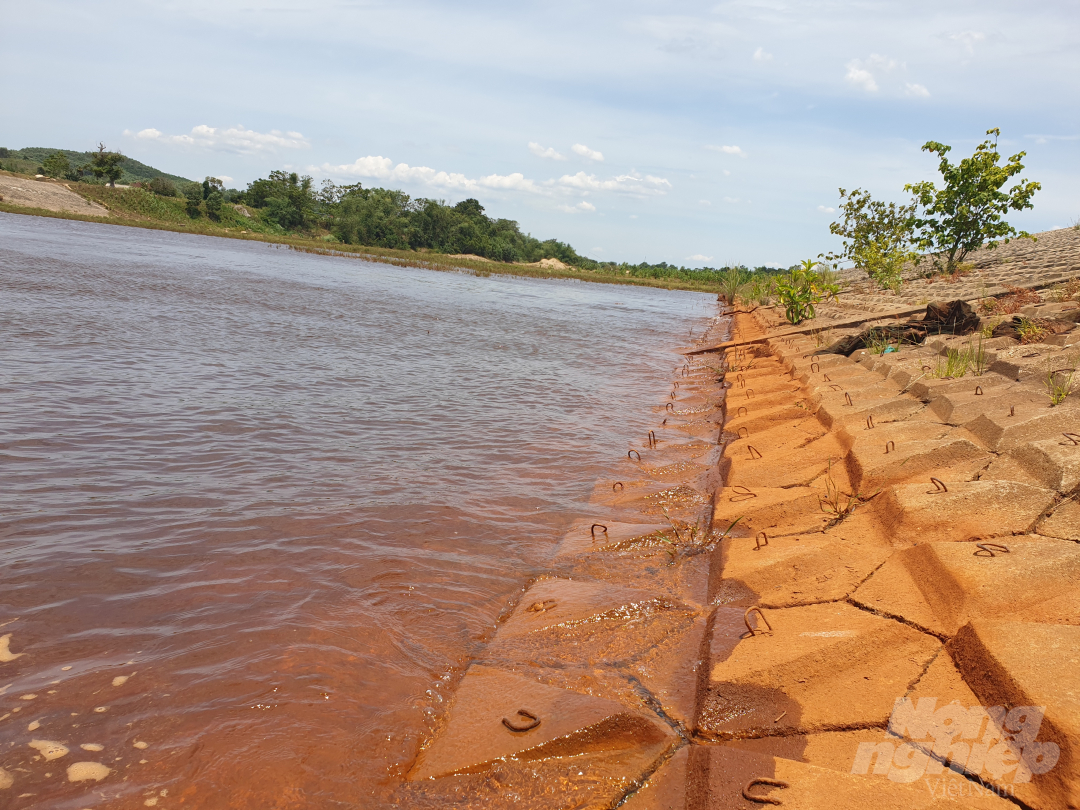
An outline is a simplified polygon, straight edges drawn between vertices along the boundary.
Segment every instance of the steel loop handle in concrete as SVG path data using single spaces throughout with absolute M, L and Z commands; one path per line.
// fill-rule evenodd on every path
M 623 482 L 617 480 L 612 486 L 613 491 L 619 491 L 625 489 Z
M 895 451 L 895 443 L 893 440 L 889 440 L 886 444 L 885 449 L 885 454 L 887 454 L 891 451 Z
M 737 434 L 739 438 L 748 438 L 749 434 L 748 430 L 744 425 L 738 429 Z M 745 436 L 744 432 L 745 430 Z
M 525 709 L 519 709 L 515 715 L 524 719 L 516 724 L 512 721 L 504 717 L 501 722 L 506 728 L 515 733 L 522 733 L 534 729 L 540 725 L 541 721 L 536 715 Z
M 1080 434 L 1072 433 L 1063 433 L 1062 435 L 1066 438 L 1071 445 L 1075 446 L 1080 445 Z M 1060 445 L 1065 445 L 1065 442 L 1061 442 Z
M 771 625 L 766 619 L 760 607 L 756 606 L 752 606 L 745 611 L 744 616 L 744 622 L 750 636 L 754 636 L 758 633 L 751 625 L 749 621 L 749 617 L 752 612 L 756 612 L 761 620 L 766 626 L 771 633 L 772 631 Z M 746 637 L 745 633 L 742 637 Z
M 674 407 L 673 403 L 669 402 L 670 403 L 666 403 L 666 410 L 669 412 L 674 413 Z
M 756 537 L 755 540 L 756 545 L 754 551 L 758 550 L 762 547 L 768 545 L 768 538 L 766 532 L 760 531 Z M 764 539 L 764 543 L 761 542 L 761 539 Z
M 737 410 L 737 417 L 747 415 L 748 412 L 746 406 L 740 406 Z
M 636 455 L 638 461 L 641 461 L 641 457 L 639 452 L 635 449 L 630 449 L 627 453 L 628 458 L 632 458 L 632 454 Z
M 993 543 L 977 543 L 978 550 L 972 555 L 977 556 L 995 557 L 996 556 L 995 552 L 1006 553 L 1011 553 L 1009 549 L 1004 545 Z
M 595 523 L 591 527 L 590 531 L 592 536 L 595 540 L 596 533 L 596 529 L 599 527 L 606 536 L 608 532 L 607 526 L 603 524 Z
M 935 486 L 934 490 L 927 491 L 927 494 L 935 494 L 948 492 L 947 486 L 939 479 L 931 476 L 930 480 Z
M 784 781 L 776 779 L 762 777 L 750 780 L 742 790 L 742 797 L 749 801 L 762 804 L 766 804 L 781 805 L 782 803 L 779 799 L 750 793 L 751 788 L 760 785 L 783 788 L 788 788 L 789 784 Z
M 757 497 L 757 495 L 744 486 L 738 485 L 731 487 L 734 494 L 729 500 L 732 502 L 736 502 L 737 497 L 738 501 L 747 500 L 751 498 Z

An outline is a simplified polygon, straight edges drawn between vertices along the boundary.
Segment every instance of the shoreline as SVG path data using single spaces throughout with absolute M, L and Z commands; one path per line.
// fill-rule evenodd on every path
M 590 512 L 570 528 L 558 548 L 551 573 L 529 584 L 461 678 L 438 728 L 409 768 L 400 796 L 411 807 L 623 807 L 639 810 L 753 807 L 761 797 L 824 810 L 886 806 L 918 808 L 1058 808 L 1080 803 L 1080 709 L 1075 700 L 1080 603 L 1080 460 L 1060 438 L 1080 426 L 1078 402 L 1040 403 L 1034 379 L 1001 344 L 978 378 L 932 379 L 924 370 L 965 338 L 947 336 L 888 355 L 827 355 L 808 336 L 788 335 L 763 313 L 736 313 L 721 348 L 693 355 L 677 374 L 656 436 L 618 471 L 625 481 L 598 481 Z
M 596 283 L 634 286 L 715 294 L 719 291 L 715 284 L 699 282 L 601 274 L 566 265 L 559 267 L 548 264 L 509 264 L 478 257 L 474 258 L 429 252 L 397 250 L 331 242 L 316 238 L 269 234 L 216 227 L 207 219 L 194 220 L 190 223 L 175 223 L 110 213 L 105 216 L 81 213 L 77 211 L 37 208 L 14 204 L 4 199 L 0 188 L 0 213 L 34 216 L 92 223 L 257 242 L 284 246 L 307 253 L 336 256 L 444 272 L 464 272 L 479 276 L 495 274 L 529 278 L 570 279 Z M 61 181 L 38 180 L 3 172 L 2 176 L 61 188 L 84 204 L 99 209 L 100 203 L 92 203 Z

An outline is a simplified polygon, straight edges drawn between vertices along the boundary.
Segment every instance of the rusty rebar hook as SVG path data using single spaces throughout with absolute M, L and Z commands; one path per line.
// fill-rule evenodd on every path
M 853 406 L 853 403 L 849 393 L 845 391 L 845 396 L 846 406 Z
M 885 446 L 885 455 L 892 451 L 895 451 L 895 442 L 892 440 L 888 440 Z
M 1062 435 L 1066 438 L 1071 445 L 1075 446 L 1080 444 L 1080 434 L 1072 433 L 1063 433 Z M 1060 445 L 1065 445 L 1065 442 L 1061 442 Z
M 872 414 L 869 414 L 866 421 L 867 429 L 874 429 L 875 425 L 873 419 Z
M 765 785 L 773 787 L 788 788 L 789 784 L 782 780 L 767 778 L 756 778 L 749 781 L 746 786 L 742 789 L 742 797 L 747 800 L 756 803 L 765 804 L 782 805 L 781 801 L 773 797 L 759 795 L 749 793 L 750 789 L 757 785 Z
M 737 417 L 744 416 L 748 414 L 747 408 L 744 406 L 740 406 L 737 410 Z
M 820 367 L 819 363 L 815 362 L 811 362 L 811 372 L 813 373 L 817 373 L 820 371 Z
M 947 486 L 939 479 L 931 476 L 930 480 L 934 485 L 936 489 L 925 492 L 927 494 L 935 494 L 948 492 Z
M 769 544 L 767 535 L 765 531 L 760 531 L 755 538 L 755 551 L 760 549 L 760 548 Z M 760 542 L 763 537 L 764 543 Z
M 749 399 L 755 394 L 754 389 L 750 388 L 746 388 L 746 398 Z
M 829 386 L 831 390 L 843 390 L 842 387 L 837 384 L 830 384 L 830 386 Z
M 632 454 L 637 456 L 636 460 L 640 462 L 641 458 L 639 451 L 635 449 L 630 449 L 627 453 L 628 458 L 632 458 Z
M 745 380 L 742 374 L 737 374 L 736 379 L 736 383 L 737 381 L 739 387 L 745 387 Z
M 749 434 L 748 430 L 744 425 L 738 429 L 737 434 L 738 438 L 748 438 Z M 745 430 L 745 436 L 744 432 Z
M 658 445 L 658 441 L 655 432 L 651 429 L 648 434 L 650 447 L 654 448 Z
M 827 382 L 831 382 L 831 378 L 829 377 L 827 373 L 823 375 L 823 380 Z
M 673 413 L 676 411 L 672 402 L 668 402 L 665 407 L 668 412 Z
M 751 613 L 756 611 L 762 622 L 764 622 L 769 631 L 772 632 L 771 624 L 767 620 L 759 606 L 752 606 L 744 612 L 744 622 L 751 637 L 756 635 L 757 633 L 748 620 Z M 747 634 L 743 634 L 743 638 L 747 637 Z
M 983 391 L 980 385 L 977 385 L 975 391 L 975 395 L 983 395 Z
M 978 550 L 973 553 L 974 556 L 982 556 L 995 557 L 995 551 L 1003 553 L 1011 553 L 1009 549 L 1004 545 L 993 543 L 977 543 Z
M 1011 417 L 1015 415 L 1015 406 L 1013 405 L 1014 406 L 1010 406 L 1010 410 L 1009 415 Z
M 504 717 L 501 722 L 509 730 L 516 733 L 521 733 L 529 731 L 536 728 L 541 724 L 541 720 L 536 715 L 525 709 L 519 709 L 515 715 L 526 719 L 526 722 L 516 725 L 510 720 Z
M 624 483 L 620 481 L 616 481 L 612 486 L 613 491 L 620 491 L 625 489 Z M 615 488 L 618 487 L 618 490 Z
M 590 532 L 593 539 L 595 539 L 596 535 L 596 529 L 599 527 L 603 532 L 605 536 L 608 534 L 608 529 L 606 525 L 597 523 L 593 523 L 590 529 Z
M 763 457 L 760 451 L 752 445 L 747 445 L 749 452 L 750 459 L 753 460 L 755 457 L 759 459 Z
M 741 485 L 737 485 L 730 487 L 735 494 L 728 500 L 732 502 L 737 502 L 757 497 L 756 493 Z

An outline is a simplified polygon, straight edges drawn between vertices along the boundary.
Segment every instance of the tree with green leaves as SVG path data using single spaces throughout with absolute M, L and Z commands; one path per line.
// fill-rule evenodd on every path
M 63 152 L 57 151 L 46 157 L 42 164 L 43 173 L 49 177 L 58 178 L 66 177 L 70 173 L 72 168 L 69 160 Z
M 844 238 L 842 251 L 821 257 L 828 261 L 849 260 L 866 271 L 869 277 L 885 288 L 897 291 L 902 283 L 901 274 L 905 264 L 918 262 L 918 254 L 913 248 L 917 206 L 914 202 L 908 205 L 899 205 L 872 199 L 869 192 L 859 189 L 848 192 L 840 187 L 842 221 L 831 223 L 830 232 Z
M 189 217 L 195 219 L 201 217 L 201 204 L 203 200 L 203 188 L 201 184 L 193 182 L 189 184 L 185 187 L 183 192 L 186 199 L 186 211 Z
M 98 151 L 92 154 L 90 167 L 94 175 L 100 180 L 107 181 L 110 186 L 115 187 L 115 183 L 121 176 L 123 172 L 119 165 L 125 160 L 121 152 L 108 152 L 104 143 L 99 143 Z
M 935 254 L 935 265 L 953 273 L 969 252 L 984 245 L 994 249 L 1002 238 L 1007 243 L 1010 237 L 1030 238 L 1030 234 L 1015 229 L 1003 219 L 1008 212 L 1034 208 L 1031 199 L 1042 184 L 1021 179 L 1006 192 L 1001 189 L 1013 177 L 1023 171 L 1024 150 L 1012 156 L 1004 166 L 998 164 L 1001 158 L 997 144 L 1001 129 L 993 128 L 985 133 L 995 136 L 979 145 L 972 156 L 954 165 L 947 159 L 952 147 L 933 141 L 927 142 L 921 149 L 939 156 L 939 169 L 944 185 L 940 190 L 929 180 L 906 185 L 905 190 L 911 192 L 922 211 L 914 223 L 919 232 L 918 243 L 922 250 Z
M 829 266 L 808 258 L 792 268 L 787 274 L 776 277 L 775 287 L 780 305 L 784 306 L 786 319 L 793 324 L 799 324 L 805 319 L 816 317 L 815 305 L 831 297 L 835 300 L 839 292 L 839 286 L 835 280 L 835 274 Z

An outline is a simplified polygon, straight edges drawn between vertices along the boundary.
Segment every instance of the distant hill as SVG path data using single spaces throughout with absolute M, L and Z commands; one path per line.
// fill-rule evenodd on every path
M 66 155 L 73 167 L 91 163 L 92 152 L 80 152 L 64 149 L 37 147 L 27 147 L 19 150 L 0 148 L 0 164 L 3 168 L 25 174 L 34 174 L 46 157 L 58 151 Z M 138 181 L 148 181 L 156 177 L 164 177 L 178 184 L 191 183 L 189 179 L 167 173 L 142 163 L 130 157 L 126 157 L 120 167 L 124 170 L 119 182 L 126 185 Z

